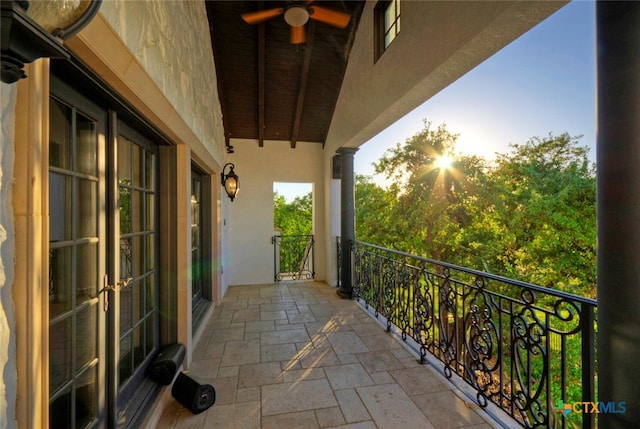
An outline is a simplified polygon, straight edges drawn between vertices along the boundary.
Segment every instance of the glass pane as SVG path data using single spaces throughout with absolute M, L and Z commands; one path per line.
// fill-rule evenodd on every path
M 97 374 L 97 368 L 94 365 L 85 371 L 76 381 L 76 428 L 84 428 L 97 418 Z
M 144 316 L 144 295 L 145 281 L 144 280 L 133 283 L 127 288 L 131 290 L 133 297 L 133 305 L 132 303 L 133 311 L 132 320 L 133 324 L 138 323 Z
M 97 236 L 97 182 L 83 179 L 77 179 L 76 209 L 77 219 L 75 223 L 77 227 L 76 238 L 85 238 Z
M 131 233 L 132 222 L 131 219 L 131 192 L 129 188 L 125 187 L 119 187 L 119 206 L 120 228 L 120 234 L 127 234 Z
M 197 199 L 196 195 L 192 195 L 191 198 L 191 221 L 192 225 L 197 225 L 200 223 L 199 214 L 200 210 L 199 209 L 199 203 Z
M 49 409 L 49 427 L 57 429 L 66 429 L 72 427 L 72 410 L 71 406 L 72 402 L 72 397 L 70 389 L 65 389 L 67 390 L 51 402 Z
M 394 22 L 396 17 L 396 12 L 395 3 L 393 0 L 389 5 L 385 11 L 385 12 L 384 20 L 385 32 L 388 32 Z
M 146 353 L 147 355 L 151 354 L 154 350 L 155 346 L 155 328 L 154 317 L 148 317 L 145 322 L 146 328 Z
M 122 386 L 127 379 L 131 376 L 133 371 L 132 362 L 131 334 L 127 334 L 120 342 L 120 348 L 119 371 L 119 385 Z
M 97 243 L 81 245 L 77 247 L 75 268 L 76 272 L 76 305 L 93 298 L 97 297 L 98 285 L 98 270 Z
M 120 238 L 120 275 L 121 279 L 133 277 L 133 265 L 132 256 L 133 252 L 132 245 L 132 238 Z
M 146 268 L 145 272 L 152 271 L 155 267 L 155 234 L 148 234 L 146 237 Z
M 142 241 L 143 237 L 137 236 L 132 238 L 133 245 L 132 248 L 132 276 L 130 277 L 137 278 L 143 274 L 144 262 L 144 254 L 142 245 Z
M 49 264 L 49 315 L 51 319 L 62 313 L 71 309 L 72 305 L 72 293 L 71 276 L 65 274 L 71 273 L 73 268 L 72 257 L 72 248 L 68 247 L 67 248 L 53 249 L 50 250 Z
M 120 288 L 120 334 L 121 336 L 127 333 L 131 329 L 133 325 L 132 320 L 132 307 L 133 303 L 132 290 L 129 286 L 125 288 Z
M 393 28 L 390 32 L 385 35 L 385 47 L 388 47 L 390 43 L 394 40 L 395 36 L 396 36 L 394 30 L 393 32 Z
M 145 324 L 143 323 L 135 328 L 133 333 L 134 357 L 134 365 L 136 369 L 143 361 L 146 355 L 145 350 L 144 332 Z
M 133 197 L 131 215 L 131 220 L 132 232 L 138 232 L 143 231 L 143 193 L 142 191 L 135 191 L 135 190 L 131 192 Z
M 76 317 L 76 370 L 80 369 L 97 357 L 97 343 L 96 339 L 97 323 L 96 313 L 99 307 L 95 303 L 84 308 L 77 312 Z
M 71 379 L 72 357 L 72 352 L 71 348 L 72 342 L 72 318 L 70 316 L 50 326 L 49 333 L 49 368 L 50 374 L 49 378 L 51 394 L 55 393 L 60 387 Z
M 72 239 L 72 183 L 73 181 L 71 177 L 65 176 L 60 174 L 49 172 L 49 193 L 50 215 L 49 223 L 50 225 L 50 242 L 64 241 Z
M 199 250 L 200 244 L 200 230 L 198 226 L 192 226 L 191 231 L 192 229 L 192 251 L 197 251 L 198 248 Z
M 146 306 L 146 315 L 153 311 L 155 304 L 155 274 L 150 274 L 146 279 L 146 300 L 145 298 Z
M 50 166 L 71 170 L 71 155 L 70 120 L 71 114 L 69 108 L 59 103 L 54 100 L 50 100 L 50 124 L 49 160 Z
M 137 145 L 133 142 L 132 147 L 133 151 L 132 152 L 133 156 L 132 160 L 133 174 L 133 185 L 137 187 L 144 187 L 143 179 L 143 175 L 144 171 L 143 167 L 143 150 Z
M 151 190 L 151 191 L 155 190 L 155 155 L 149 152 L 146 152 L 146 161 L 145 165 L 146 177 L 146 189 Z
M 88 175 L 97 176 L 97 135 L 95 122 L 78 113 L 76 116 L 76 166 L 75 170 Z
M 120 184 L 131 184 L 131 144 L 128 140 L 121 136 L 118 141 L 118 178 Z
M 201 262 L 199 256 L 199 251 L 195 249 L 192 253 L 192 298 L 198 296 L 201 292 L 201 283 L 202 277 L 201 266 Z
M 153 231 L 155 228 L 155 198 L 154 194 L 149 194 L 149 192 L 146 196 L 146 231 Z

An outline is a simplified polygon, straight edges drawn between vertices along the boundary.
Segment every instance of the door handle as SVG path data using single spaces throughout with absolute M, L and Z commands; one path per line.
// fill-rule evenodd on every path
M 127 277 L 129 278 L 123 279 L 119 282 L 115 285 L 122 288 L 130 286 L 130 285 L 133 280 L 133 278 L 131 277 Z
M 105 313 L 108 309 L 109 305 L 109 292 L 116 291 L 118 288 L 129 287 L 133 279 L 134 278 L 129 277 L 118 282 L 114 285 L 110 285 L 108 280 L 108 276 L 106 273 L 103 278 L 103 287 L 100 293 L 104 293 L 103 310 Z

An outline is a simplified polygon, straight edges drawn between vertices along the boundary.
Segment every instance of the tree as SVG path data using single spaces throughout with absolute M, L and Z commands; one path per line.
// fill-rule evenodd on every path
M 391 192 L 375 184 L 370 176 L 356 175 L 355 180 L 355 217 L 356 235 L 358 240 L 379 245 L 385 247 L 396 247 L 396 240 L 398 236 L 393 219 L 396 201 Z
M 555 137 L 550 135 L 546 138 L 533 138 L 522 145 L 511 145 L 512 152 L 498 156 L 495 167 L 492 172 L 492 181 L 495 192 L 495 210 L 492 214 L 505 231 L 510 231 L 509 240 L 503 243 L 503 255 L 495 255 L 501 264 L 500 270 L 506 275 L 533 283 L 594 297 L 596 285 L 596 184 L 595 165 L 589 162 L 587 148 L 577 146 L 577 138 L 564 134 Z
M 312 233 L 312 192 L 303 196 L 295 198 L 292 202 L 288 203 L 284 196 L 280 195 L 274 191 L 274 229 L 279 229 L 282 235 L 307 235 Z
M 375 166 L 376 171 L 393 180 L 388 192 L 396 196 L 394 218 L 396 232 L 401 235 L 396 239 L 396 249 L 427 256 L 434 259 L 456 262 L 456 253 L 451 239 L 470 222 L 465 206 L 474 195 L 474 189 L 483 182 L 483 178 L 486 168 L 484 160 L 475 156 L 463 156 L 455 154 L 455 144 L 458 136 L 447 131 L 444 124 L 434 128 L 430 122 L 425 120 L 423 130 L 406 140 L 404 145 L 397 144 L 394 148 L 388 150 Z M 455 159 L 449 166 L 440 165 L 439 160 L 446 156 Z
M 596 282 L 596 198 L 595 165 L 589 162 L 587 148 L 577 146 L 578 138 L 565 134 L 531 139 L 525 143 L 511 145 L 509 153 L 499 154 L 493 165 L 478 156 L 465 156 L 455 153 L 456 135 L 448 132 L 444 124 L 435 128 L 425 119 L 423 130 L 386 152 L 375 165 L 376 172 L 393 181 L 387 190 L 379 187 L 366 177 L 356 177 L 356 230 L 358 239 L 410 253 L 490 272 L 531 283 L 594 297 Z M 455 159 L 449 167 L 438 164 L 438 159 L 446 154 Z

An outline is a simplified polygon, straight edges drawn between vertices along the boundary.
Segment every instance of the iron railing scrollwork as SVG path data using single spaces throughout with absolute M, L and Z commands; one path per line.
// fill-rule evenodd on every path
M 276 235 L 272 237 L 272 243 L 274 247 L 274 281 L 291 280 L 311 279 L 315 278 L 314 235 Z
M 508 414 L 523 427 L 595 427 L 595 414 L 555 412 L 558 405 L 582 402 L 595 402 L 595 342 L 597 301 L 502 277 L 356 241 L 353 246 L 355 281 L 352 294 L 364 307 L 385 318 L 388 332 L 395 325 L 403 339 L 416 346 L 421 362 L 425 362 L 428 353 L 442 362 L 444 375 L 449 378 L 455 375 L 476 389 L 476 403 L 484 409 L 490 402 Z

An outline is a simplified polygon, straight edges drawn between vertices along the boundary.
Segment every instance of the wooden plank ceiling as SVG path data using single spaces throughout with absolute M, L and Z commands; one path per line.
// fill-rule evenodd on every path
M 345 71 L 351 46 L 364 5 L 364 1 L 315 1 L 310 4 L 349 12 L 353 18 L 344 30 L 310 19 L 306 25 L 306 43 L 295 45 L 290 43 L 290 27 L 281 15 L 260 24 L 250 25 L 241 19 L 241 14 L 264 9 L 283 8 L 293 5 L 307 5 L 309 1 L 206 1 L 210 27 L 227 148 L 231 139 L 253 139 L 262 147 L 265 140 L 281 140 L 290 141 L 293 148 L 300 142 L 324 143 L 326 138 Z

